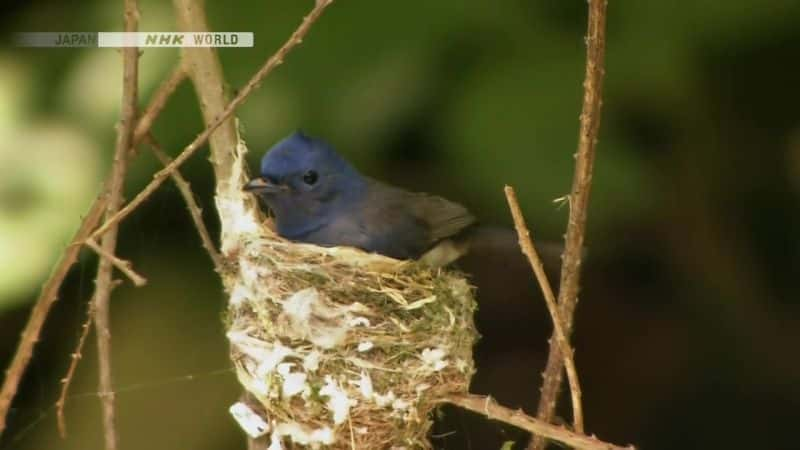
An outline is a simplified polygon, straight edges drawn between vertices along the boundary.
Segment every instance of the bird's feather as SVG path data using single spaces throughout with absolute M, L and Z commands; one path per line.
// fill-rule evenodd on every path
M 441 241 L 458 235 L 475 223 L 475 219 L 463 206 L 434 195 L 406 191 L 363 176 L 325 143 L 296 132 L 274 146 L 262 159 L 260 183 L 253 183 L 252 187 L 268 205 L 275 215 L 278 231 L 282 236 L 295 240 L 327 246 L 343 245 L 356 247 L 400 259 L 417 259 Z

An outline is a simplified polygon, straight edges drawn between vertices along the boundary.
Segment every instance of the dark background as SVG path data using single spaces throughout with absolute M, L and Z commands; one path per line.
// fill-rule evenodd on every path
M 587 234 L 588 253 L 574 339 L 583 387 L 587 429 L 604 439 L 648 449 L 703 448 L 797 448 L 796 425 L 800 403 L 800 304 L 796 279 L 800 268 L 800 113 L 800 3 L 795 0 L 716 0 L 671 2 L 612 0 L 609 6 L 605 100 Z M 304 42 L 238 112 L 254 163 L 263 151 L 296 128 L 326 139 L 368 174 L 406 188 L 437 193 L 467 205 L 484 223 L 510 225 L 501 186 L 515 185 L 536 239 L 560 240 L 568 210 L 551 201 L 569 192 L 582 90 L 586 2 L 576 0 L 424 1 L 389 2 L 338 0 L 328 10 Z M 11 31 L 120 31 L 122 2 L 8 2 L 0 18 L 5 44 L 0 50 L 0 367 L 7 365 L 38 289 L 93 198 L 110 166 L 121 87 L 121 57 L 111 49 L 29 49 L 10 46 Z M 168 182 L 122 226 L 119 252 L 150 280 L 141 290 L 125 283 L 114 292 L 112 314 L 114 383 L 117 388 L 118 426 L 122 449 L 241 449 L 245 440 L 226 410 L 238 397 L 238 386 L 230 370 L 221 318 L 226 304 L 220 283 L 200 245 L 176 188 Z M 68 276 L 13 406 L 0 449 L 98 449 L 102 443 L 93 334 L 88 342 L 67 405 L 68 439 L 58 440 L 53 406 L 93 288 L 95 257 L 86 253 Z M 534 297 L 528 270 L 512 250 L 509 255 L 489 255 L 473 264 L 481 302 L 478 320 L 484 339 L 477 352 L 479 370 L 472 390 L 495 395 L 504 404 L 534 412 L 550 323 L 540 299 Z M 254 31 L 255 48 L 220 50 L 230 90 L 238 89 L 286 38 L 313 2 L 285 0 L 209 3 L 209 22 L 214 31 Z M 436 442 L 449 448 L 496 448 L 507 439 L 523 448 L 525 437 L 512 429 L 473 424 L 468 414 L 449 410 Z M 154 134 L 173 155 L 203 129 L 192 89 L 184 84 L 155 125 Z M 178 59 L 175 49 L 146 49 L 141 59 L 141 106 Z M 213 179 L 206 152 L 184 166 L 214 234 Z M 141 2 L 142 31 L 173 31 L 171 4 L 152 0 Z M 129 199 L 147 183 L 159 164 L 147 151 L 133 164 L 126 190 Z

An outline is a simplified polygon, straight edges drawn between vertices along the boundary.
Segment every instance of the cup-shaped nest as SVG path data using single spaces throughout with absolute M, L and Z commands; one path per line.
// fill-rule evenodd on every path
M 329 248 L 289 242 L 276 235 L 267 225 L 259 225 L 255 232 L 238 234 L 238 245 L 228 245 L 231 263 L 222 273 L 230 299 L 226 323 L 232 358 L 239 380 L 253 401 L 234 405 L 232 412 L 252 437 L 269 433 L 270 449 L 283 448 L 283 444 L 332 448 L 426 448 L 431 411 L 448 394 L 466 393 L 473 371 L 472 349 L 477 336 L 472 317 L 476 306 L 472 288 L 461 274 L 411 261 L 400 261 L 350 248 L 338 247 Z
M 234 151 L 228 178 L 218 184 L 216 201 L 222 225 L 222 248 L 227 263 L 219 270 L 230 301 L 225 323 L 237 376 L 247 395 L 230 409 L 248 435 L 268 441 L 269 450 L 288 448 L 430 448 L 427 438 L 432 410 L 448 395 L 466 393 L 474 370 L 472 349 L 478 335 L 473 324 L 474 290 L 460 273 L 411 261 L 401 261 L 347 247 L 329 248 L 290 242 L 277 236 L 259 212 L 254 199 L 239 188 L 247 177 L 243 161 L 247 148 L 241 141 Z

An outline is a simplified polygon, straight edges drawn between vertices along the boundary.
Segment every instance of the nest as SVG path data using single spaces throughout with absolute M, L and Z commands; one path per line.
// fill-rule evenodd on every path
M 445 396 L 467 392 L 473 369 L 472 348 L 477 336 L 473 322 L 474 302 L 473 289 L 461 274 L 415 262 L 397 260 L 344 247 L 327 248 L 289 242 L 277 236 L 260 218 L 250 199 L 238 197 L 238 189 L 231 189 L 228 199 L 218 194 L 217 205 L 223 217 L 223 248 L 230 262 L 221 275 L 230 298 L 226 324 L 235 371 L 250 400 L 235 404 L 230 410 L 252 438 L 269 434 L 270 450 L 285 448 L 429 448 L 430 413 Z M 241 144 L 238 157 L 245 152 Z

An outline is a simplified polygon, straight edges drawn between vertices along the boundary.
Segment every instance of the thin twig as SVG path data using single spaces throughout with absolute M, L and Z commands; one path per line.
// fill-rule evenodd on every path
M 247 98 L 250 94 L 271 71 L 282 63 L 287 54 L 295 47 L 300 44 L 312 25 L 319 17 L 332 0 L 319 1 L 289 38 L 266 62 L 247 83 L 216 119 L 211 123 L 166 167 L 155 174 L 152 181 L 141 191 L 123 208 L 110 218 L 92 234 L 93 239 L 107 232 L 111 227 L 119 222 L 133 211 L 153 193 L 169 176 L 176 169 L 197 151 L 208 139 L 215 129 L 223 123 Z
M 584 429 L 583 418 L 583 410 L 581 402 L 581 391 L 577 371 L 574 360 L 574 354 L 563 328 L 554 293 L 545 273 L 542 261 L 536 251 L 514 190 L 511 186 L 505 186 L 505 193 L 519 239 L 519 244 L 533 270 L 544 295 L 545 301 L 553 322 L 554 330 L 553 334 L 559 345 L 564 361 L 569 381 L 572 401 L 574 428 L 576 432 L 583 433 Z
M 32 309 L 27 323 L 23 331 L 15 354 L 7 370 L 0 394 L 0 436 L 5 428 L 7 414 L 22 377 L 32 356 L 33 349 L 40 335 L 43 324 L 53 304 L 57 299 L 58 291 L 72 264 L 76 261 L 82 247 L 81 243 L 89 236 L 102 217 L 107 201 L 105 189 L 94 201 L 73 238 L 72 243 L 66 247 L 59 262 L 56 266 L 50 277 L 43 285 L 39 296 Z
M 0 393 L 0 436 L 6 427 L 6 418 L 12 401 L 15 396 L 22 377 L 31 359 L 34 347 L 38 339 L 45 320 L 52 306 L 57 299 L 59 289 L 71 266 L 75 263 L 82 247 L 82 243 L 89 237 L 102 218 L 107 202 L 107 194 L 110 178 L 105 183 L 99 195 L 93 202 L 74 235 L 71 242 L 65 249 L 49 278 L 43 283 L 40 293 L 32 309 L 27 323 L 23 331 L 15 354 L 7 370 Z M 185 71 L 179 67 L 157 90 L 141 118 L 149 117 L 146 126 L 138 127 L 135 137 L 146 135 L 156 116 L 162 111 L 166 101 L 178 85 L 185 77 Z
M 98 388 L 103 414 L 104 441 L 106 450 L 117 450 L 117 435 L 115 424 L 114 396 L 111 363 L 110 298 L 112 287 L 112 261 L 103 257 L 98 264 L 94 298 L 95 307 L 95 321 L 98 350 L 99 377 Z M 122 194 L 127 166 L 127 154 L 132 145 L 134 128 L 136 124 L 138 76 L 138 47 L 127 47 L 122 49 L 123 57 L 123 79 L 121 117 L 118 129 L 114 158 L 111 173 L 108 204 L 106 210 L 106 220 L 118 211 L 123 201 Z M 125 0 L 124 5 L 125 32 L 135 32 L 138 27 L 139 13 L 136 0 Z M 113 256 L 117 244 L 118 226 L 114 226 L 102 237 L 101 248 L 107 253 Z
M 123 260 L 112 254 L 105 251 L 97 242 L 90 238 L 85 241 L 85 244 L 97 253 L 102 258 L 106 259 L 126 276 L 138 287 L 144 286 L 147 282 L 147 280 L 132 269 L 132 265 L 129 261 Z
M 88 303 L 87 317 L 82 327 L 81 333 L 78 342 L 74 351 L 71 355 L 71 360 L 67 372 L 61 381 L 62 385 L 60 395 L 56 403 L 57 421 L 59 433 L 62 438 L 66 438 L 66 426 L 64 412 L 65 405 L 68 391 L 74 376 L 78 363 L 82 356 L 82 350 L 89 333 L 94 316 L 94 299 L 90 299 Z
M 220 270 L 222 263 L 222 258 L 217 250 L 203 221 L 202 214 L 202 210 L 199 206 L 196 201 L 189 182 L 183 177 L 179 170 L 176 170 L 170 174 L 174 182 L 178 188 L 185 202 L 195 227 L 201 239 L 202 245 L 207 252 L 213 263 L 216 271 Z M 150 133 L 144 138 L 155 155 L 165 166 L 171 162 L 171 158 L 166 154 L 158 143 Z
M 589 450 L 632 450 L 636 448 L 631 445 L 624 447 L 601 441 L 596 438 L 573 432 L 565 428 L 554 425 L 526 415 L 520 410 L 513 410 L 500 405 L 490 397 L 469 394 L 465 395 L 456 395 L 444 398 L 443 401 L 483 415 L 491 419 L 510 424 L 527 431 L 537 436 L 541 436 L 547 439 L 558 441 L 575 448 Z
M 562 321 L 565 337 L 569 338 L 572 328 L 574 311 L 577 304 L 581 262 L 595 151 L 601 116 L 602 90 L 604 71 L 606 14 L 607 0 L 590 0 L 586 41 L 587 54 L 581 122 L 573 183 L 569 199 L 570 210 L 560 281 L 559 302 L 559 315 Z M 547 364 L 544 373 L 537 415 L 540 420 L 552 422 L 562 378 L 563 359 L 559 352 L 560 346 L 556 339 L 551 339 Z M 535 437 L 528 449 L 543 450 L 547 442 L 543 438 Z

